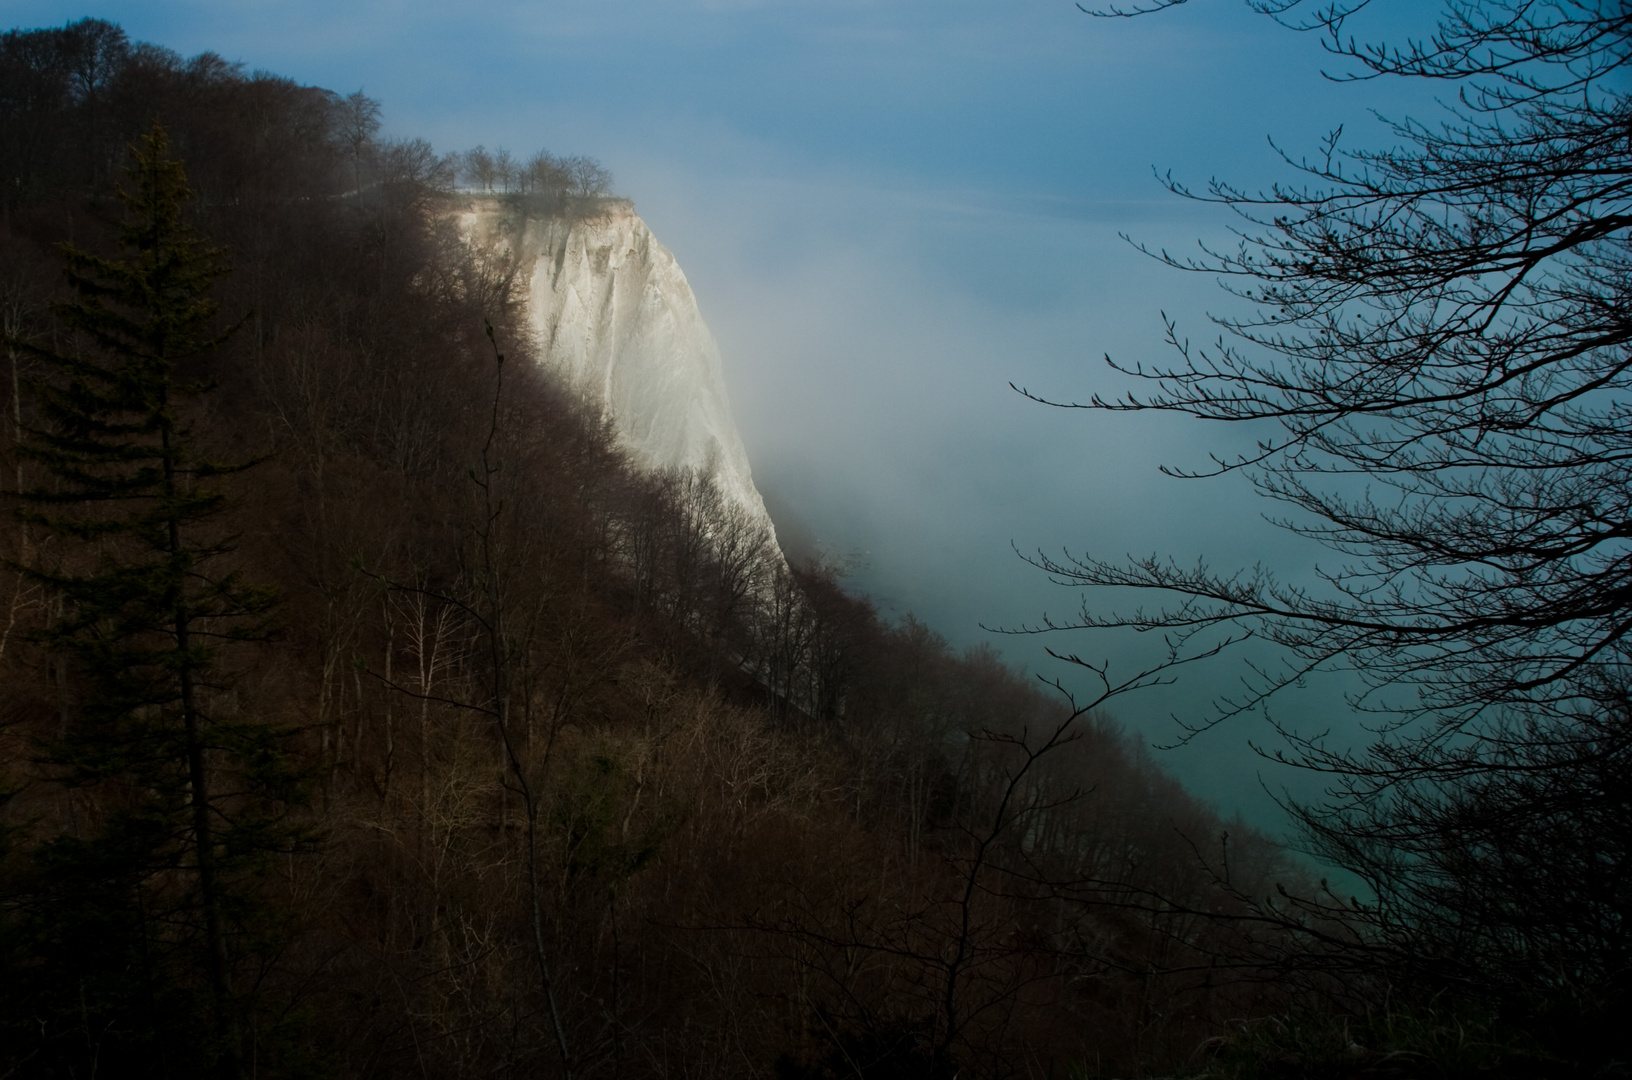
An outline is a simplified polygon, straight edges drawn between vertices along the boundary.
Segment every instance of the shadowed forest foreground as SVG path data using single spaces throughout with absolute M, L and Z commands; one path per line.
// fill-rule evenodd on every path
M 114 25 L 88 21 L 0 37 L 0 309 L 5 348 L 0 640 L 0 1077 L 391 1076 L 983 1077 L 1211 1073 L 1216 1075 L 1489 1074 L 1509 1049 L 1476 1003 L 1396 988 L 1365 956 L 1364 906 L 1325 895 L 1264 839 L 1201 808 L 1102 715 L 974 650 L 960 656 L 918 621 L 888 624 L 823 566 L 788 567 L 769 536 L 702 476 L 632 469 L 606 426 L 536 364 L 505 255 L 466 245 L 451 222 L 459 170 L 533 215 L 592 216 L 609 203 L 609 177 L 585 158 L 440 157 L 425 142 L 378 140 L 378 104 L 130 41 Z
M 818 567 L 794 570 L 698 476 L 639 474 L 533 362 L 508 297 L 511 268 L 471 251 L 449 226 L 443 164 L 421 144 L 376 144 L 354 101 L 202 56 L 186 61 L 92 21 L 3 39 L 5 220 L 0 257 L 7 342 L 5 475 L 16 515 L 3 533 L 4 938 L 0 1044 L 9 1075 L 560 1075 L 597 1076 L 1032 1075 L 1181 1061 L 1224 1019 L 1281 993 L 1166 969 L 1204 966 L 1234 932 L 1192 917 L 1158 920 L 1085 900 L 1071 883 L 1116 880 L 1214 906 L 1221 827 L 1117 733 L 979 651 L 959 657 L 921 623 L 886 624 Z M 1234 828 L 1229 872 L 1259 889 L 1278 866 L 1271 848 Z M 541 212 L 593 214 L 595 195 L 563 195 Z

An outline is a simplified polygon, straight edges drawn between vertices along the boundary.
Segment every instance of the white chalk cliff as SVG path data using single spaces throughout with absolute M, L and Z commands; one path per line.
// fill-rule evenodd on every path
M 542 361 L 610 416 L 619 440 L 636 462 L 654 470 L 679 466 L 711 472 L 723 495 L 772 528 L 729 407 L 719 350 L 699 311 L 689 283 L 675 259 L 627 204 L 609 202 L 602 214 L 586 220 L 526 216 L 495 198 L 476 198 L 460 217 L 460 229 L 471 242 L 496 253 L 508 252 L 518 259 L 518 281 Z

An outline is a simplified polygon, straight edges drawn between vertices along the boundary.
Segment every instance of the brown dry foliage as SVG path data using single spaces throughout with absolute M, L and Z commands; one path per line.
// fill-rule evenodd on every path
M 263 1013 L 304 1016 L 304 1040 L 334 1076 L 550 1075 L 561 1066 L 530 943 L 526 821 L 517 782 L 539 793 L 540 905 L 573 1069 L 579 1076 L 773 1076 L 857 1075 L 961 1066 L 976 1075 L 1047 1075 L 1073 1065 L 1137 1069 L 1179 1062 L 1224 1019 L 1275 990 L 1200 974 L 1164 979 L 1161 972 L 1205 967 L 1235 932 L 1201 920 L 1162 920 L 1065 886 L 1088 879 L 1197 900 L 1216 892 L 1218 821 L 1095 715 L 1025 778 L 1025 819 L 994 837 L 991 812 L 1017 761 L 1014 744 L 1063 721 L 1070 709 L 983 650 L 960 656 L 916 620 L 890 626 L 819 567 L 791 572 L 692 475 L 646 476 L 624 462 L 603 423 L 577 408 L 529 357 L 503 258 L 465 247 L 427 192 L 403 183 L 344 199 L 348 160 L 333 136 L 335 95 L 151 49 L 131 53 L 91 131 L 65 106 L 58 123 L 112 148 L 139 99 L 171 124 L 197 190 L 196 213 L 238 268 L 222 289 L 223 308 L 248 320 L 206 373 L 220 385 L 193 421 L 223 455 L 265 459 L 242 477 L 231 518 L 244 575 L 280 587 L 279 634 L 228 659 L 238 712 L 292 732 L 312 797 L 293 812 L 322 839 L 307 853 L 278 861 L 262 886 L 286 917 L 275 947 L 239 946 Z M 52 611 L 14 572 L 0 569 L 0 783 L 16 793 L 1 812 L 29 838 L 65 828 L 108 792 L 63 790 L 33 759 L 31 740 L 53 726 L 72 678 L 27 639 Z M 108 177 L 77 158 L 46 155 L 0 228 L 0 274 L 11 333 L 49 337 L 55 243 L 70 212 L 82 247 L 106 230 Z M 1288 872 L 1265 842 L 1235 828 L 1234 883 L 1250 892 Z M 509 763 L 494 718 L 494 653 L 482 597 L 502 597 L 505 702 L 516 761 Z M 482 548 L 484 503 L 471 477 L 490 438 L 500 513 Z M 7 525 L 0 555 L 27 562 L 31 537 Z M 498 407 L 485 319 L 507 357 Z M 29 412 L 5 379 L 6 477 L 14 416 Z M 971 850 L 989 840 L 993 854 L 970 888 Z

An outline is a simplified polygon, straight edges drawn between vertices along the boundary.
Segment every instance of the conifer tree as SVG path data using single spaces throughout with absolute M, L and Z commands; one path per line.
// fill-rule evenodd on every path
M 211 460 L 185 416 L 211 385 L 191 369 L 224 342 L 210 286 L 225 273 L 221 257 L 184 219 L 189 189 L 181 162 L 169 158 L 165 131 L 157 125 L 134 146 L 118 258 L 105 258 L 65 246 L 73 298 L 55 309 L 71 344 L 60 351 L 29 346 L 47 372 L 32 386 L 37 417 L 19 448 L 40 482 L 17 493 L 17 516 L 45 538 L 51 557 L 22 568 L 54 597 L 56 614 L 37 635 L 63 671 L 58 733 L 40 747 L 41 761 L 76 807 L 74 826 L 33 846 L 18 898 L 23 917 L 13 931 L 11 990 L 29 998 L 31 1070 L 69 1074 L 237 1075 L 241 1070 L 243 1000 L 232 985 L 236 945 L 255 906 L 250 864 L 297 839 L 280 817 L 297 788 L 275 727 L 230 714 L 219 651 L 224 644 L 265 636 L 272 594 L 223 567 L 232 546 L 222 478 L 245 467 Z

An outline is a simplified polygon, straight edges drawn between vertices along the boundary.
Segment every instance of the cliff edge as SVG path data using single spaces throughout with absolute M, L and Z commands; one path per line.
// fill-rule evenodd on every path
M 713 476 L 723 495 L 746 510 L 775 535 L 730 411 L 719 350 L 699 311 L 687 279 L 674 258 L 627 203 L 607 201 L 597 216 L 580 219 L 529 216 L 504 199 L 474 198 L 458 220 L 470 242 L 517 259 L 518 284 L 541 360 L 608 415 L 620 442 L 638 463 L 655 470 L 673 467 L 693 468 Z

